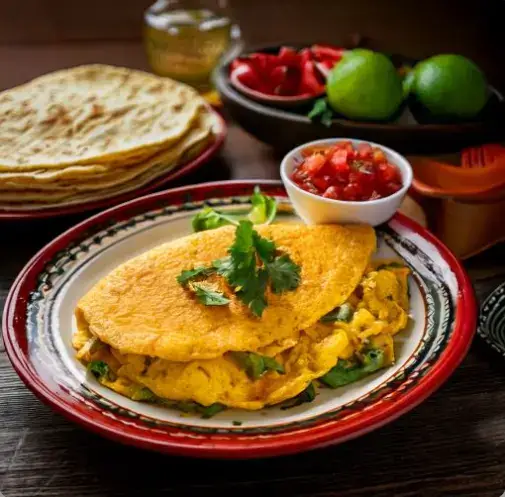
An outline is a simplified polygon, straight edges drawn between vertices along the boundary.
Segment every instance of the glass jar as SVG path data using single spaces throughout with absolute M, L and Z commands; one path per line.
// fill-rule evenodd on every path
M 210 78 L 212 71 L 222 57 L 232 49 L 236 50 L 240 43 L 240 30 L 227 15 L 226 0 L 203 1 L 165 0 L 158 0 L 144 12 L 144 41 L 149 63 L 156 74 L 173 78 L 193 86 L 202 93 L 211 89 Z

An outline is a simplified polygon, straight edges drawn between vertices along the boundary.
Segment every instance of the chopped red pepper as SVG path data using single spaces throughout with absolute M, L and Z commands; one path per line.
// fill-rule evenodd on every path
M 236 66 L 234 70 L 232 71 L 231 76 L 236 77 L 238 81 L 244 85 L 250 88 L 261 92 L 265 92 L 266 90 L 256 70 L 248 63 L 243 63 Z
M 301 94 L 306 93 L 313 95 L 316 95 L 324 92 L 324 84 L 318 80 L 318 75 L 316 72 L 315 67 L 313 62 L 309 60 L 310 61 L 306 61 L 302 67 L 302 72 L 299 90 Z
M 346 50 L 342 48 L 338 48 L 325 45 L 316 44 L 311 47 L 311 50 L 317 60 L 321 61 L 329 59 L 336 61 L 339 61 L 343 56 Z
M 293 48 L 287 47 L 282 47 L 279 52 L 278 59 L 279 57 L 279 63 L 291 67 L 299 68 L 300 66 L 301 58 L 299 54 Z
M 337 60 L 334 52 L 339 53 L 342 49 L 319 45 L 315 45 L 311 48 L 304 48 L 298 51 L 290 47 L 281 47 L 278 54 L 262 53 L 253 53 L 245 57 L 239 57 L 230 64 L 230 76 L 233 74 L 244 85 L 259 92 L 271 95 L 293 96 L 300 95 L 318 95 L 324 92 L 325 78 L 329 70 L 333 67 Z M 330 52 L 333 57 L 327 57 Z

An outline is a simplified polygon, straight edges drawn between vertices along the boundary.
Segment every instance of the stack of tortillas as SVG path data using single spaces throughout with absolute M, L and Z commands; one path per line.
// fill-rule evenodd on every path
M 133 191 L 149 183 L 198 155 L 214 141 L 220 125 L 219 121 L 194 89 L 176 81 L 139 71 L 104 65 L 86 65 L 45 75 L 19 87 L 0 93 L 0 209 L 20 209 L 33 210 L 91 202 Z

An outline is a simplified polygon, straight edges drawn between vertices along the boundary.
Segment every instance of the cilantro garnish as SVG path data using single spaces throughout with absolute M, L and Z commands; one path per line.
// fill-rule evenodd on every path
M 303 391 L 295 397 L 283 403 L 281 409 L 284 410 L 296 407 L 304 403 L 310 403 L 315 399 L 316 395 L 314 384 L 310 382 L 304 391 Z
M 217 306 L 228 305 L 231 301 L 225 297 L 223 293 L 211 290 L 196 284 L 193 284 L 193 288 L 196 296 L 199 301 L 205 305 L 210 306 Z
M 349 384 L 359 380 L 376 371 L 384 367 L 385 361 L 384 351 L 380 349 L 370 349 L 363 354 L 362 358 L 358 361 L 342 360 L 338 360 L 337 364 L 332 369 L 318 380 L 331 388 L 335 388 Z
M 217 228 L 225 225 L 232 224 L 237 226 L 238 222 L 230 216 L 217 211 L 210 207 L 206 206 L 197 214 L 193 217 L 192 222 L 192 227 L 195 232 L 203 231 Z
M 328 102 L 327 98 L 321 98 L 316 100 L 311 110 L 307 116 L 313 121 L 319 120 L 324 126 L 329 127 L 332 125 L 333 111 Z
M 228 250 L 228 256 L 215 260 L 209 268 L 201 267 L 183 271 L 176 280 L 184 287 L 191 281 L 202 276 L 207 276 L 215 272 L 224 278 L 230 287 L 234 290 L 236 297 L 246 305 L 255 316 L 261 317 L 268 304 L 265 293 L 268 287 L 276 294 L 296 289 L 300 283 L 300 267 L 293 262 L 288 254 L 277 254 L 274 242 L 260 236 L 253 228 L 253 223 L 248 220 L 241 220 L 236 228 L 234 241 Z M 192 288 L 200 302 L 206 305 L 226 305 L 231 301 L 221 293 L 209 290 L 196 284 L 192 284 Z
M 256 186 L 250 199 L 252 206 L 250 211 L 246 216 L 248 220 L 255 224 L 269 224 L 274 220 L 277 210 L 277 203 L 274 198 L 262 193 L 260 188 Z M 239 216 L 228 215 L 216 210 L 209 206 L 206 206 L 198 213 L 193 217 L 192 222 L 193 231 L 196 232 L 214 229 L 227 225 L 233 225 L 237 226 Z
M 277 203 L 273 197 L 262 194 L 260 189 L 257 185 L 251 198 L 252 208 L 248 215 L 248 219 L 255 224 L 271 223 L 275 217 L 277 210 Z
M 215 268 L 208 268 L 203 266 L 199 267 L 189 270 L 183 270 L 177 278 L 178 283 L 182 285 L 182 286 L 186 286 L 189 282 L 194 280 L 199 277 L 208 276 L 214 272 L 215 272 Z
M 344 322 L 350 322 L 354 313 L 352 306 L 349 303 L 345 303 L 331 311 L 325 315 L 319 320 L 322 322 L 333 322 L 337 321 Z
M 277 294 L 286 291 L 296 289 L 300 283 L 300 267 L 293 262 L 287 254 L 283 254 L 273 260 L 272 262 L 265 265 L 267 271 L 270 279 L 270 287 L 273 292 Z
M 247 374 L 251 379 L 256 380 L 263 376 L 268 371 L 274 371 L 284 375 L 285 373 L 284 367 L 274 359 L 268 356 L 264 356 L 253 352 L 231 352 L 231 355 L 234 360 L 241 368 L 245 370 Z
M 88 363 L 87 368 L 89 372 L 93 374 L 93 376 L 99 380 L 108 378 L 110 373 L 110 368 L 108 364 L 103 361 L 96 360 Z

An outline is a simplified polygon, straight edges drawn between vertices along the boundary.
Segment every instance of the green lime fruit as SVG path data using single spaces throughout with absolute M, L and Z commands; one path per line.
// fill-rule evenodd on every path
M 401 79 L 391 61 L 383 54 L 364 49 L 357 49 L 349 52 L 342 59 L 331 71 L 328 75 L 326 89 L 329 103 L 335 111 L 350 119 L 361 120 L 384 120 L 390 118 L 397 110 L 403 99 L 403 93 Z
M 444 54 L 432 57 L 421 62 L 414 68 L 414 80 L 411 90 L 418 100 L 432 115 L 447 118 L 473 118 L 482 110 L 488 99 L 488 86 L 485 76 L 475 63 L 460 55 Z
M 411 71 L 406 72 L 402 82 L 403 92 L 404 98 L 408 97 L 412 90 L 415 78 L 415 73 L 413 70 L 409 70 Z

